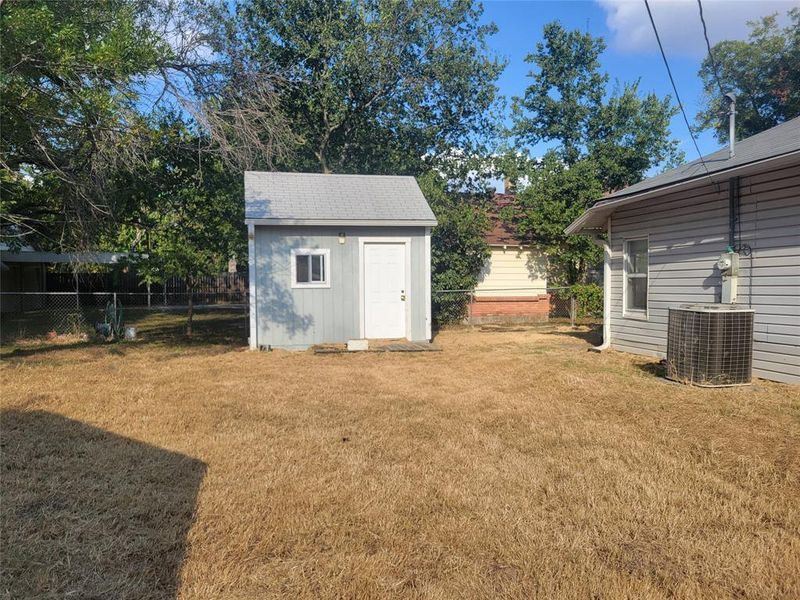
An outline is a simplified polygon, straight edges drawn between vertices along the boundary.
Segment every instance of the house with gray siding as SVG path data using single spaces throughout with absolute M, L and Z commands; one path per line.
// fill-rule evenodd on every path
M 600 349 L 608 348 L 655 357 L 666 356 L 668 308 L 690 303 L 718 303 L 722 301 L 722 275 L 716 262 L 725 252 L 734 252 L 740 261 L 735 303 L 754 309 L 753 374 L 759 377 L 787 383 L 800 383 L 800 117 L 736 143 L 734 155 L 726 148 L 626 188 L 603 198 L 568 227 L 566 233 L 593 235 L 604 248 L 604 341 Z
M 437 222 L 414 177 L 260 172 L 245 172 L 245 219 L 248 229 L 250 296 L 250 348 L 304 349 L 321 343 L 346 343 L 354 340 L 399 339 L 428 342 L 431 338 L 431 272 L 430 231 Z

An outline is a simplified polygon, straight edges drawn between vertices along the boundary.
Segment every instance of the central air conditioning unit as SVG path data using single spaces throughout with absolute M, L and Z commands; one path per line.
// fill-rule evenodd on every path
M 729 386 L 749 384 L 752 378 L 752 358 L 754 310 L 732 304 L 693 304 L 669 309 L 666 369 L 667 379 L 708 387 Z

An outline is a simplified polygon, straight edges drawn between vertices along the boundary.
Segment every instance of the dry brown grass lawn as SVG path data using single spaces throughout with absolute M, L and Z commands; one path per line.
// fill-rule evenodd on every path
M 307 353 L 253 353 L 231 344 L 148 343 L 24 348 L 2 360 L 2 594 L 12 597 L 330 598 L 800 598 L 800 390 L 764 381 L 742 389 L 706 390 L 667 384 L 653 374 L 652 362 L 621 354 L 589 354 L 585 340 L 563 333 L 526 331 L 483 333 L 465 330 L 440 333 L 441 353 L 315 355 Z

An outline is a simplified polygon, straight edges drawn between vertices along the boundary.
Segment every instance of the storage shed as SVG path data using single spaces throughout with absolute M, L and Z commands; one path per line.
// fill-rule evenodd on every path
M 602 235 L 605 254 L 604 346 L 647 356 L 664 357 L 667 350 L 669 309 L 697 303 L 730 303 L 754 310 L 752 349 L 753 375 L 786 383 L 800 383 L 800 117 L 735 143 L 735 151 L 726 148 L 613 193 L 588 210 L 565 230 L 570 234 Z
M 437 222 L 414 177 L 260 172 L 245 172 L 245 219 L 248 229 L 250 296 L 250 348 L 306 349 L 311 345 L 369 339 L 406 339 L 414 342 L 431 340 L 431 272 L 430 231 Z

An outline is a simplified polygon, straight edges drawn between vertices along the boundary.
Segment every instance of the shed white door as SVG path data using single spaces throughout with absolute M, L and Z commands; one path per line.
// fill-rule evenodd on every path
M 406 243 L 364 243 L 364 325 L 366 338 L 401 338 L 406 336 Z

